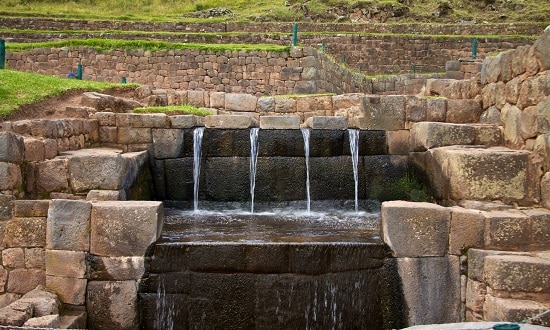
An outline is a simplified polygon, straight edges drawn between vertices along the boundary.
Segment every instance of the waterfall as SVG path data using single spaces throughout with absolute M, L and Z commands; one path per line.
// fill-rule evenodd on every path
M 205 127 L 196 127 L 193 132 L 193 148 L 194 153 L 193 164 L 194 193 L 194 211 L 198 211 L 198 203 L 199 187 L 200 173 L 201 153 L 201 149 L 203 134 Z
M 251 144 L 250 153 L 250 184 L 251 206 L 251 213 L 254 213 L 254 196 L 255 184 L 256 168 L 258 152 L 258 136 L 259 128 L 251 128 L 250 133 L 250 146 Z
M 160 280 L 158 284 L 157 290 L 156 309 L 156 316 L 154 320 L 155 329 L 171 330 L 174 328 L 173 315 L 175 311 L 173 303 L 168 301 L 166 294 L 163 280 Z
M 304 144 L 305 155 L 306 171 L 306 182 L 307 212 L 310 213 L 311 206 L 310 193 L 310 186 L 309 165 L 309 150 L 310 130 L 307 128 L 301 128 L 302 136 L 303 134 Z
M 355 187 L 354 185 L 355 201 L 355 212 L 358 212 L 358 169 L 359 139 L 359 129 L 348 129 L 350 148 L 351 155 L 353 167 L 354 179 Z

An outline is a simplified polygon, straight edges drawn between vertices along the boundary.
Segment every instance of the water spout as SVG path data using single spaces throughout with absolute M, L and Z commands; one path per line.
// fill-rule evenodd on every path
M 307 212 L 310 213 L 311 206 L 310 191 L 310 186 L 309 165 L 309 148 L 310 142 L 309 144 L 310 136 L 310 130 L 307 128 L 301 128 L 302 136 L 303 134 L 304 144 L 305 155 L 306 171 L 306 182 Z
M 350 148 L 351 155 L 353 167 L 354 180 L 355 186 L 354 185 L 355 203 L 355 212 L 358 212 L 358 169 L 359 139 L 359 130 L 355 129 L 348 129 Z
M 251 206 L 251 213 L 254 213 L 254 196 L 255 184 L 256 168 L 258 152 L 258 136 L 259 128 L 251 128 L 250 133 L 250 142 L 251 146 L 250 151 L 250 184 Z
M 199 180 L 200 176 L 201 150 L 203 134 L 205 127 L 196 127 L 193 132 L 193 148 L 194 153 L 193 164 L 194 193 L 194 211 L 197 212 L 198 210 Z

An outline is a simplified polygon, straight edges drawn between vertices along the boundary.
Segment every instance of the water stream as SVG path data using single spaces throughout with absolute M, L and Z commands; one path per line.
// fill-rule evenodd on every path
M 193 163 L 193 168 L 194 190 L 194 211 L 199 211 L 198 206 L 199 184 L 200 176 L 201 150 L 203 134 L 205 127 L 196 127 L 193 132 L 193 150 L 194 154 Z
M 310 190 L 310 185 L 309 164 L 309 148 L 310 142 L 309 144 L 310 136 L 310 130 L 307 128 L 301 128 L 302 136 L 303 134 L 304 144 L 305 155 L 306 173 L 306 185 L 307 207 L 307 211 L 309 214 L 311 209 Z
M 254 214 L 254 198 L 255 182 L 256 170 L 258 151 L 258 136 L 259 128 L 251 128 L 250 133 L 250 144 L 251 148 L 250 149 L 250 193 L 251 197 L 250 208 L 250 212 Z
M 353 167 L 354 182 L 355 204 L 355 212 L 358 212 L 358 165 L 359 143 L 359 130 L 355 129 L 348 129 L 350 148 L 351 155 Z

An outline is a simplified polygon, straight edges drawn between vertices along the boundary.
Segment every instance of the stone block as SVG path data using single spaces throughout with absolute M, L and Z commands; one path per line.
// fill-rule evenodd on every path
M 14 203 L 14 217 L 46 217 L 48 213 L 49 205 L 50 202 L 47 200 L 15 200 Z
M 425 258 L 397 258 L 397 267 L 402 285 L 405 303 L 408 308 L 408 325 L 450 323 L 461 321 L 461 315 L 460 298 L 461 288 L 459 264 L 459 258 L 455 256 L 449 256 L 445 257 Z
M 475 127 L 474 128 L 476 133 L 475 136 L 474 144 L 478 145 L 482 145 L 490 147 L 493 146 L 498 146 L 503 144 L 503 135 L 501 129 L 496 125 L 476 124 L 471 126 Z
M 49 329 L 59 328 L 60 324 L 60 318 L 59 314 L 51 314 L 53 315 L 48 315 L 36 317 L 33 317 L 27 320 L 23 325 L 23 327 L 34 328 L 51 328 Z
M 118 143 L 123 144 L 141 144 L 152 143 L 151 128 L 145 128 L 123 127 L 118 127 L 117 134 L 117 139 Z
M 283 97 L 276 97 L 274 98 L 275 102 L 275 107 L 274 111 L 277 113 L 295 113 L 296 111 L 296 100 L 291 98 Z
M 48 249 L 78 251 L 88 251 L 89 247 L 90 218 L 92 205 L 90 202 L 71 200 L 62 200 L 52 200 L 48 214 L 48 222 L 46 239 L 47 243 L 46 245 Z
M 260 116 L 260 129 L 300 129 L 300 117 L 293 115 L 288 115 L 286 116 Z
M 550 98 L 547 98 L 545 101 L 539 102 L 535 108 L 536 110 L 536 117 L 535 121 L 537 125 L 536 129 L 541 133 L 550 133 Z
M 381 214 L 382 218 L 381 225 L 383 240 L 391 249 L 395 257 L 402 257 L 444 256 L 447 252 L 450 219 L 451 217 L 450 210 L 434 204 L 426 203 L 417 203 L 401 201 L 389 201 L 382 204 Z
M 87 201 L 122 201 L 127 199 L 125 190 L 90 190 L 87 195 L 86 198 Z
M 4 242 L 7 247 L 44 247 L 46 240 L 46 218 L 34 217 L 30 218 L 15 218 L 7 223 L 5 226 L 5 233 Z
M 98 329 L 137 329 L 139 322 L 137 286 L 135 281 L 90 281 L 88 286 L 87 295 L 87 310 L 89 323 L 94 325 Z
M 114 144 L 118 142 L 118 128 L 116 127 L 102 126 L 100 127 L 99 128 L 99 141 L 103 143 L 110 143 Z
M 386 131 L 386 139 L 388 147 L 388 154 L 393 155 L 408 155 L 410 147 L 410 142 L 409 144 L 410 136 L 410 130 L 399 130 L 395 131 Z
M 68 190 L 69 186 L 69 182 L 68 159 L 52 159 L 37 164 L 36 169 L 36 174 L 35 185 L 38 192 L 63 192 Z
M 188 90 L 187 93 L 187 101 L 188 101 L 190 105 L 192 105 L 196 107 L 202 107 L 206 106 L 205 101 L 205 93 L 204 91 L 196 90 Z
M 510 255 L 491 255 L 484 258 L 484 272 L 486 284 L 496 291 L 521 292 L 544 293 L 550 293 L 550 259 L 532 256 Z
M 246 115 L 212 115 L 210 116 L 206 116 L 204 124 L 208 128 L 215 128 L 238 129 L 245 129 L 258 126 L 254 118 L 250 116 Z
M 488 250 L 484 250 L 472 248 L 468 250 L 468 275 L 469 279 L 479 282 L 484 282 L 484 265 L 486 256 L 495 255 L 530 255 L 526 252 L 516 252 L 506 251 Z
M 98 122 L 99 126 L 116 126 L 116 120 L 117 116 L 116 113 L 110 112 L 96 112 L 93 116 Z
M 44 269 L 14 269 L 9 272 L 9 276 L 7 284 L 7 291 L 10 292 L 20 294 L 24 294 L 32 290 L 38 286 L 46 284 L 46 275 Z
M 501 119 L 503 123 L 504 127 L 503 133 L 505 142 L 512 147 L 518 148 L 524 145 L 524 142 L 521 136 L 521 122 L 522 112 L 515 106 L 510 105 L 506 104 L 503 108 L 501 112 Z
M 548 55 L 550 52 L 550 30 L 546 29 L 542 36 L 537 39 L 534 44 L 534 51 L 541 64 L 541 71 L 548 70 L 550 69 L 550 59 Z
M 86 279 L 65 277 L 51 276 L 47 275 L 45 283 L 47 288 L 58 296 L 60 301 L 65 304 L 74 305 L 84 305 L 86 302 L 86 295 L 87 281 Z
M 28 138 L 24 138 L 25 154 L 24 160 L 28 162 L 34 162 L 43 161 L 45 158 L 45 152 L 44 145 L 43 141 L 37 139 L 26 137 Z
M 275 110 L 275 98 L 273 97 L 259 97 L 257 103 L 257 107 L 258 111 L 260 114 L 266 112 L 274 112 Z
M 25 268 L 44 268 L 45 266 L 45 250 L 42 248 L 25 248 L 24 250 L 25 264 Z
M 411 122 L 419 122 L 427 120 L 427 99 L 423 97 L 411 96 L 407 96 L 406 101 L 406 121 Z
M 531 204 L 533 200 L 536 184 L 530 177 L 530 173 L 534 171 L 529 159 L 529 152 L 513 150 L 501 147 L 485 148 L 450 146 L 428 150 L 432 158 L 431 165 L 432 180 L 436 197 L 454 200 L 501 200 L 505 202 L 515 201 L 519 203 Z M 508 164 L 504 167 L 497 164 Z
M 471 312 L 474 317 L 471 321 L 478 320 L 483 320 L 485 297 L 487 291 L 486 287 L 484 283 L 468 279 L 466 289 L 466 297 L 465 306 L 467 310 Z
M 7 131 L 0 131 L 0 162 L 7 162 L 17 164 L 21 164 L 23 161 L 25 153 L 24 152 L 24 142 L 23 138 L 12 133 Z
M 361 106 L 362 102 L 362 100 L 365 96 L 365 94 L 359 93 L 348 93 L 350 94 L 346 94 L 336 95 L 332 96 L 332 101 L 333 109 L 335 110 L 351 108 L 352 107 Z
M 117 120 L 121 120 L 118 118 L 121 116 L 127 116 L 128 126 L 135 128 L 165 128 L 169 127 L 169 117 L 165 114 L 117 114 Z
M 121 202 L 113 202 L 107 201 L 94 203 L 92 210 L 91 225 L 90 253 L 100 256 L 114 257 L 131 256 L 143 256 L 148 246 L 159 238 L 161 232 L 163 217 L 162 202 L 133 201 Z
M 550 171 L 545 173 L 541 181 L 541 206 L 545 207 L 546 209 L 550 209 Z
M 370 95 L 364 97 L 362 103 L 364 116 L 357 118 L 359 126 L 359 128 L 377 130 L 399 130 L 405 128 L 405 96 L 374 96 Z
M 471 125 L 431 122 L 422 122 L 413 124 L 411 131 L 411 143 L 414 151 L 422 151 L 433 148 L 455 145 L 468 145 L 474 142 L 476 135 L 475 129 Z
M 483 213 L 486 225 L 485 232 L 485 244 L 488 248 L 507 249 L 516 249 L 521 247 L 526 248 L 531 242 L 531 232 L 530 219 L 523 213 L 512 211 L 493 211 Z
M 90 267 L 90 280 L 103 280 L 107 281 L 118 280 L 138 280 L 142 278 L 145 270 L 144 263 L 145 258 L 141 256 L 129 257 L 103 257 L 91 255 L 88 260 Z
M 445 71 L 460 71 L 461 67 L 461 62 L 456 60 L 452 60 L 450 61 L 446 61 L 445 64 Z
M 485 320 L 500 322 L 521 322 L 539 314 L 549 309 L 548 305 L 533 301 L 527 300 L 515 299 L 499 298 L 488 295 L 484 306 Z
M 75 278 L 86 278 L 87 273 L 86 252 L 80 251 L 52 250 L 48 249 L 45 253 L 46 269 L 46 275 L 53 276 Z
M 346 117 L 328 116 L 314 116 L 308 118 L 304 123 L 304 127 L 315 129 L 334 130 L 344 130 L 348 128 L 348 121 Z
M 20 166 L 14 163 L 0 162 L 0 191 L 8 191 L 13 190 L 17 191 L 22 187 L 23 181 L 21 170 Z
M 56 294 L 47 290 L 44 286 L 37 286 L 36 288 L 30 291 L 21 297 L 21 301 L 30 303 L 33 307 L 33 316 L 43 316 L 51 314 L 58 314 L 59 312 L 60 302 Z
M 297 112 L 308 112 L 322 110 L 332 110 L 332 96 L 308 96 L 306 97 L 298 97 L 296 100 L 296 106 Z
M 485 219 L 480 211 L 461 208 L 462 207 L 451 207 L 451 215 L 449 237 L 449 254 L 462 255 L 467 249 L 475 247 L 480 248 L 484 247 L 484 241 Z
M 258 100 L 256 96 L 248 94 L 240 93 L 239 94 L 233 93 L 226 93 L 225 96 L 225 109 L 230 111 L 249 112 L 256 112 L 256 105 Z
M 430 97 L 426 99 L 426 112 L 427 110 L 426 118 L 428 121 L 443 122 L 445 121 L 447 109 L 447 99 L 443 97 Z
M 2 265 L 7 268 L 25 268 L 25 264 L 24 249 L 22 248 L 7 248 L 2 251 Z
M 0 194 L 0 221 L 10 220 L 12 218 L 13 214 L 14 205 L 15 197 L 11 195 L 8 195 Z
M 26 321 L 32 317 L 32 305 L 28 303 L 18 302 L 16 301 L 8 306 L 0 309 L 0 323 L 4 326 L 15 326 L 19 327 L 23 325 Z
M 4 294 L 0 295 L 0 308 L 2 308 L 6 307 L 12 303 L 18 300 L 21 296 L 17 294 L 13 293 L 2 293 Z
M 197 126 L 201 126 L 197 116 L 193 115 L 177 115 L 175 116 L 170 116 L 170 119 L 171 123 L 170 127 L 176 129 L 193 128 Z
M 481 104 L 477 100 L 471 99 L 448 99 L 447 101 L 446 122 L 453 123 L 475 123 L 479 122 L 480 117 L 483 111 Z
M 87 313 L 84 311 L 75 310 L 73 311 L 66 311 L 60 316 L 60 323 L 59 328 L 64 329 L 85 329 L 87 322 Z
M 156 159 L 175 158 L 181 156 L 182 151 L 183 147 L 184 131 L 180 129 L 152 129 L 153 143 L 153 154 Z

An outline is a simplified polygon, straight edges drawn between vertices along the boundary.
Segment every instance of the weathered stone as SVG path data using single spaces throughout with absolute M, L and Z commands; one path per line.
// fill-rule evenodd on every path
M 123 144 L 143 144 L 152 143 L 151 128 L 145 128 L 123 127 L 118 127 L 117 134 L 117 139 L 118 143 Z
M 123 190 L 90 190 L 87 195 L 86 198 L 87 201 L 122 201 L 127 199 L 126 196 L 126 192 Z
M 426 98 L 414 96 L 407 96 L 405 105 L 406 117 L 406 121 L 411 122 L 419 122 L 427 120 L 427 102 Z
M 31 318 L 24 323 L 22 327 L 35 328 L 59 328 L 60 324 L 60 318 L 59 314 L 54 314 L 52 315 L 48 315 L 36 317 Z
M 101 126 L 100 128 L 99 126 L 99 141 L 103 143 L 117 144 L 118 140 L 118 128 L 116 127 Z
M 260 116 L 260 129 L 300 129 L 300 117 L 293 115 L 288 115 L 286 116 Z
M 128 126 L 136 128 L 165 128 L 169 127 L 169 117 L 165 114 L 117 114 L 117 123 L 121 120 L 127 120 L 127 125 L 121 125 L 124 126 Z M 122 119 L 126 116 L 127 118 Z
M 43 161 L 45 158 L 44 145 L 42 141 L 37 139 L 26 137 L 24 140 L 25 151 L 25 155 L 24 159 L 28 162 L 32 162 Z
M 13 190 L 17 191 L 22 187 L 23 181 L 21 169 L 17 164 L 4 162 L 0 162 L 0 191 Z
M 68 161 L 65 159 L 52 159 L 37 164 L 36 173 L 36 188 L 38 192 L 58 192 L 67 191 L 69 187 L 69 178 Z
M 364 116 L 357 118 L 358 122 L 358 127 L 362 129 L 393 130 L 405 129 L 405 103 L 406 97 L 402 96 L 366 96 L 363 100 L 363 108 Z
M 300 97 L 296 99 L 296 106 L 297 112 L 306 112 L 322 110 L 333 110 L 332 103 L 332 96 L 309 96 L 307 97 Z
M 314 116 L 307 119 L 304 123 L 304 127 L 308 127 L 314 129 L 337 130 L 343 130 L 347 129 L 348 125 L 346 117 L 327 116 Z
M 461 67 L 461 62 L 456 60 L 452 60 L 450 61 L 446 61 L 445 64 L 445 71 L 459 71 Z
M 546 250 L 550 249 L 550 210 L 543 208 L 528 208 L 530 209 L 523 210 L 522 213 L 529 217 L 531 224 L 531 248 L 539 250 Z
M 14 205 L 15 197 L 11 195 L 8 195 L 0 194 L 0 221 L 10 220 L 12 218 L 13 214 Z
M 176 116 L 170 116 L 171 126 L 173 128 L 183 129 L 186 128 L 193 128 L 197 126 L 201 126 L 197 116 L 193 115 L 178 115 Z M 154 140 L 154 135 L 153 138 Z
M 488 295 L 484 306 L 485 316 L 485 320 L 512 322 L 521 322 L 542 313 L 548 309 L 548 305 L 533 301 L 527 300 L 515 299 L 499 298 Z
M 93 205 L 91 220 L 91 226 L 90 253 L 100 256 L 114 257 L 123 256 L 143 256 L 148 246 L 160 236 L 162 224 L 163 211 L 161 202 L 127 201 L 129 202 L 98 202 Z
M 132 257 L 100 257 L 91 255 L 88 260 L 90 267 L 90 279 L 95 280 L 139 280 L 143 275 L 145 270 L 144 265 L 144 257 L 140 256 Z
M 85 279 L 65 277 L 50 276 L 46 276 L 46 287 L 53 292 L 58 296 L 60 301 L 65 304 L 76 305 L 84 305 L 86 301 L 86 296 L 87 280 Z
M 490 147 L 493 146 L 498 146 L 503 144 L 503 135 L 501 129 L 496 125 L 480 124 L 471 125 L 474 127 L 476 133 L 476 137 L 473 143 L 477 145 L 482 145 Z
M 473 99 L 448 99 L 447 103 L 446 122 L 453 123 L 477 123 L 483 111 L 478 101 Z
M 2 265 L 7 268 L 25 268 L 25 261 L 24 252 L 23 248 L 7 248 L 2 251 Z
M 48 214 L 48 222 L 46 239 L 47 243 L 46 245 L 48 249 L 79 251 L 87 251 L 89 247 L 90 217 L 91 213 L 91 203 L 82 201 L 64 200 L 52 200 Z
M 59 329 L 85 329 L 87 326 L 87 313 L 84 311 L 75 310 L 73 311 L 69 310 L 65 310 L 63 314 L 64 315 L 60 315 L 60 322 Z
M 103 94 L 95 92 L 86 92 L 82 94 L 81 103 L 82 105 L 94 108 L 99 111 L 102 111 L 106 109 L 110 109 L 116 112 L 121 112 L 125 111 L 132 110 L 139 107 L 143 107 L 143 105 L 135 100 Z
M 25 248 L 24 250 L 25 262 L 25 268 L 44 268 L 45 266 L 45 250 L 42 248 Z
M 21 297 L 21 301 L 31 303 L 34 311 L 32 316 L 43 316 L 51 314 L 58 314 L 59 312 L 60 302 L 56 294 L 47 290 L 44 286 L 37 286 L 36 288 L 30 291 Z
M 340 109 L 344 109 L 353 107 L 357 106 L 361 106 L 362 102 L 362 100 L 365 96 L 365 94 L 359 93 L 351 93 L 347 94 L 337 95 L 332 96 L 332 101 L 333 109 L 335 110 Z
M 31 218 L 15 218 L 7 223 L 5 229 L 5 234 L 4 243 L 9 247 L 41 247 L 45 246 L 46 236 L 46 218 L 33 217 Z
M 543 133 L 550 133 L 550 97 L 547 98 L 547 99 L 537 104 L 536 109 L 536 120 L 538 132 Z
M 500 58 L 501 54 L 495 56 L 490 56 L 486 57 L 483 61 L 481 75 L 481 83 L 484 84 L 495 82 L 499 80 L 501 74 L 500 69 L 500 64 L 499 66 Z
M 513 51 L 513 56 L 511 65 L 512 73 L 514 76 L 518 76 L 522 74 L 526 71 L 526 69 L 524 65 L 524 59 L 526 58 L 529 51 L 530 46 L 520 46 Z
M 189 104 L 194 106 L 197 107 L 202 107 L 206 106 L 205 101 L 205 92 L 200 90 L 188 90 L 187 93 L 187 100 Z
M 485 245 L 490 248 L 509 249 L 513 248 L 524 247 L 530 244 L 531 238 L 530 222 L 528 217 L 524 214 L 512 211 L 494 211 L 482 213 L 486 220 L 485 239 Z
M 442 97 L 431 97 L 426 99 L 427 115 L 427 120 L 429 121 L 444 122 L 446 117 L 447 107 L 447 99 Z
M 409 150 L 410 130 L 399 130 L 397 131 L 386 131 L 386 137 L 388 149 L 388 154 L 393 155 L 408 155 Z
M 7 291 L 20 294 L 24 294 L 32 290 L 40 285 L 45 285 L 46 276 L 44 269 L 15 269 L 10 271 L 8 280 L 7 285 Z
M 258 100 L 256 96 L 248 94 L 238 93 L 240 94 L 230 93 L 225 94 L 225 109 L 228 110 L 233 111 L 252 112 L 256 111 L 256 104 Z
M 539 134 L 534 144 L 533 150 L 544 158 L 544 162 L 543 167 L 545 171 L 546 171 L 550 170 L 550 134 Z
M 8 271 L 2 266 L 0 266 L 0 293 L 4 293 L 6 292 L 6 288 L 5 285 L 8 279 Z M 0 297 L 2 296 L 1 294 Z
M 541 181 L 541 205 L 547 209 L 550 209 L 550 172 L 546 172 Z
M 467 319 L 467 321 L 483 320 L 483 309 L 485 301 L 485 296 L 487 292 L 485 284 L 474 280 L 468 279 L 467 283 L 466 292 L 466 302 L 465 300 L 466 309 L 472 312 L 473 318 L 471 319 Z
M 455 256 L 449 256 L 445 257 L 425 258 L 397 258 L 397 267 L 401 282 L 405 302 L 408 307 L 408 324 L 412 325 L 416 324 L 449 323 L 460 321 L 460 314 L 461 310 L 460 305 L 460 294 L 461 290 L 459 264 L 459 258 Z M 430 276 L 430 274 L 437 274 L 437 276 Z
M 466 145 L 471 144 L 475 141 L 476 132 L 474 128 L 470 125 L 429 122 L 414 123 L 411 129 L 411 145 L 414 151 L 421 151 L 438 147 L 454 145 Z
M 20 302 L 16 301 L 7 307 L 0 309 L 0 324 L 7 326 L 22 326 L 28 319 L 32 317 L 32 305 L 28 303 Z
M 485 261 L 485 257 L 495 255 L 511 255 L 528 256 L 529 254 L 525 252 L 514 252 L 506 251 L 488 250 L 484 250 L 472 248 L 468 250 L 468 273 L 469 279 L 479 282 L 485 282 L 484 273 Z
M 521 81 L 519 77 L 515 77 L 515 78 L 511 80 L 506 83 L 505 92 L 505 101 L 508 103 L 512 104 L 516 104 L 518 99 L 519 93 L 521 86 Z
M 116 122 L 117 116 L 115 113 L 111 112 L 97 112 L 94 114 L 94 118 L 98 121 L 100 127 L 101 126 L 116 126 Z
M 482 148 L 449 146 L 429 150 L 433 158 L 431 171 L 436 195 L 441 198 L 456 200 L 494 200 L 515 201 L 525 203 L 532 203 L 536 183 L 529 180 L 529 173 L 534 170 L 530 165 L 528 152 L 512 150 L 500 147 Z M 508 164 L 504 167 L 497 164 Z
M 534 106 L 545 99 L 544 91 L 541 83 L 540 76 L 532 77 L 525 79 L 521 85 L 518 96 L 517 107 L 521 109 L 524 109 L 530 106 Z
M 19 217 L 46 217 L 48 212 L 49 204 L 49 200 L 16 200 L 14 203 L 14 216 Z
M 3 308 L 18 300 L 21 296 L 17 294 L 13 293 L 2 293 L 4 294 L 0 295 L 0 308 Z M 6 283 L 2 283 L 2 287 L 4 284 Z
M 48 249 L 45 254 L 46 260 L 46 275 L 52 276 L 76 278 L 86 278 L 87 273 L 86 256 L 86 252 L 82 251 L 77 251 L 55 250 Z
M 135 281 L 91 281 L 88 286 L 87 295 L 87 308 L 89 321 L 96 329 L 137 329 L 139 321 L 137 292 L 137 286 Z
M 244 129 L 258 126 L 253 117 L 246 115 L 212 115 L 205 117 L 205 126 L 208 128 L 221 128 Z
M 547 31 L 535 41 L 534 46 L 534 51 L 539 60 L 541 64 L 541 71 L 548 70 L 550 69 L 550 59 L 548 55 L 550 52 L 550 33 L 547 28 Z
M 533 292 L 546 293 L 550 292 L 550 276 L 547 275 L 550 273 L 550 260 L 542 258 L 530 256 L 504 255 L 495 255 L 485 257 L 484 271 L 486 283 L 494 290 L 501 290 L 517 292 Z
M 449 238 L 449 254 L 461 255 L 468 249 L 474 247 L 480 248 L 484 246 L 484 241 L 485 219 L 480 211 L 466 209 L 458 207 L 453 207 L 451 210 L 451 214 Z
M 281 97 L 276 97 L 274 98 L 275 102 L 275 107 L 274 111 L 277 113 L 295 113 L 296 111 L 296 100 L 291 98 Z
M 0 162 L 7 162 L 11 163 L 18 164 L 22 163 L 24 158 L 24 142 L 23 138 L 16 135 L 10 132 L 4 131 L 0 131 Z
M 174 158 L 181 156 L 181 153 L 183 146 L 184 133 L 183 130 L 177 129 L 152 129 L 153 143 L 153 151 L 155 159 Z
M 447 253 L 450 216 L 450 211 L 443 207 L 434 204 L 426 203 L 418 203 L 399 201 L 383 202 L 381 211 L 382 221 L 381 225 L 383 240 L 392 250 L 395 257 L 403 257 L 443 256 Z
M 259 97 L 257 103 L 257 108 L 259 113 L 268 112 L 274 112 L 275 110 L 275 98 L 273 97 Z
M 479 123 L 484 124 L 502 125 L 501 116 L 501 112 L 495 106 L 491 106 L 481 114 L 480 118 Z

